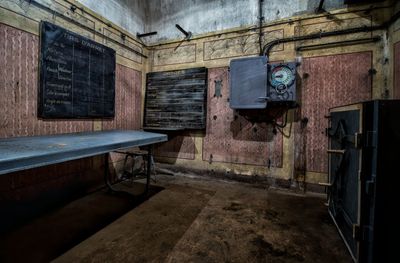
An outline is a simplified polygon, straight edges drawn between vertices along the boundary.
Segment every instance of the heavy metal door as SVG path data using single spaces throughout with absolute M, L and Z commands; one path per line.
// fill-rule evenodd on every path
M 359 148 L 358 138 L 362 131 L 362 104 L 351 105 L 351 106 L 336 108 L 330 112 L 331 125 L 328 131 L 329 135 L 329 179 L 331 187 L 329 193 L 329 211 L 343 238 L 351 253 L 354 260 L 357 261 L 359 246 L 358 238 L 359 232 L 361 210 L 360 199 L 361 194 L 360 189 L 361 151 Z

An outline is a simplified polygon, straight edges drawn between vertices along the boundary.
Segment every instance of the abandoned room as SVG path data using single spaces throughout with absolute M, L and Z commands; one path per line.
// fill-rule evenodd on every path
M 0 0 L 0 262 L 303 262 L 348 262 L 373 263 L 400 262 L 396 249 L 400 218 L 394 208 L 398 206 L 395 188 L 400 185 L 398 169 L 400 138 L 400 0 L 49 0 Z

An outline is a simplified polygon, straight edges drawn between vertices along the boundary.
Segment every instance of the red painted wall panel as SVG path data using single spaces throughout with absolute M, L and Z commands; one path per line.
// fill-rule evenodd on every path
M 141 101 L 142 79 L 141 72 L 118 64 L 116 66 L 116 78 L 115 111 L 115 115 L 114 119 L 107 120 L 103 120 L 103 130 L 116 129 L 140 129 L 141 125 Z
M 88 120 L 40 120 L 37 116 L 38 73 L 39 43 L 39 37 L 35 35 L 1 24 L 0 25 L 0 105 L 1 109 L 0 118 L 0 138 L 20 136 L 26 136 L 52 134 L 69 132 L 88 131 L 92 130 L 92 121 Z
M 282 167 L 282 136 L 279 132 L 278 135 L 273 135 L 271 125 L 266 126 L 259 124 L 254 125 L 243 117 L 236 113 L 229 106 L 229 93 L 228 72 L 228 68 L 216 68 L 209 69 L 207 111 L 207 126 L 206 135 L 203 142 L 203 160 L 210 161 L 244 164 L 260 165 L 264 166 L 268 165 L 269 158 L 273 167 Z M 222 81 L 222 87 L 221 89 L 222 97 L 214 97 L 215 91 L 215 81 Z
M 307 58 L 305 58 L 299 70 L 300 76 L 302 76 L 301 95 L 301 114 L 302 118 L 308 118 L 307 126 L 302 131 L 302 136 L 305 136 L 304 145 L 295 145 L 295 147 L 304 147 L 304 153 L 306 154 L 305 163 L 306 171 L 321 172 L 327 172 L 327 152 L 328 140 L 325 134 L 325 130 L 328 126 L 328 121 L 325 117 L 329 112 L 329 108 L 337 106 L 349 104 L 365 100 L 371 99 L 372 93 L 372 80 L 368 72 L 372 67 L 372 52 L 356 53 L 335 55 Z
M 394 98 L 396 99 L 400 99 L 400 42 L 396 42 L 394 46 Z
M 0 138 L 52 134 L 85 131 L 92 131 L 92 120 L 40 120 L 37 116 L 38 73 L 39 42 L 40 37 L 0 23 L 0 71 Z M 16 202 L 27 200 L 31 201 L 42 198 L 46 194 L 78 189 L 83 192 L 92 190 L 102 184 L 102 177 L 99 173 L 103 164 L 103 159 L 97 157 L 32 169 L 0 176 L 9 183 L 3 185 L 1 193 L 3 201 Z M 52 197 L 57 198 L 55 193 Z

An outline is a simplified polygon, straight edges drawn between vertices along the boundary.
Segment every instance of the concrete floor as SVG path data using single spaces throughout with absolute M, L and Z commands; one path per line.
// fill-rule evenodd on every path
M 59 262 L 352 262 L 345 247 L 329 217 L 322 196 L 302 195 L 271 189 L 262 189 L 242 183 L 222 181 L 210 178 L 176 174 L 176 176 L 158 175 L 156 184 L 161 191 L 153 191 L 153 196 L 127 212 L 124 209 L 123 215 L 82 242 L 78 240 L 73 248 L 65 246 L 46 258 Z M 64 225 L 81 225 L 82 221 L 97 221 L 96 216 L 91 215 L 89 219 L 74 220 L 73 214 L 77 211 L 95 210 L 103 207 L 107 202 L 104 196 L 111 195 L 101 191 L 91 196 L 78 200 L 67 206 L 61 209 L 50 216 L 53 221 L 63 220 Z M 78 227 L 68 229 L 69 235 L 62 234 L 62 230 L 57 234 L 52 235 L 52 243 L 56 243 L 72 235 L 70 231 L 77 231 Z M 47 248 L 42 246 L 43 254 L 50 254 Z M 127 186 L 119 186 L 127 190 Z M 37 222 L 35 229 L 41 224 Z M 96 215 L 102 215 L 97 211 Z M 59 257 L 54 256 L 58 253 Z

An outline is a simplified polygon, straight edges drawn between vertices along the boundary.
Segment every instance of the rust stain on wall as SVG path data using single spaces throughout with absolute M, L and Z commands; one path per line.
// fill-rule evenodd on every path
M 235 113 L 229 106 L 229 97 L 228 68 L 219 68 L 209 69 L 207 111 L 207 128 L 206 135 L 203 141 L 203 160 L 211 162 L 224 162 L 242 164 L 248 164 L 266 166 L 270 163 L 271 166 L 278 167 L 282 166 L 283 139 L 281 134 L 275 135 L 272 132 L 272 127 L 269 125 L 257 124 L 253 124 L 240 115 Z M 221 91 L 222 97 L 214 96 L 215 92 L 215 82 L 221 82 Z
M 186 159 L 195 160 L 195 145 L 194 138 L 190 136 L 190 133 L 177 134 L 175 133 L 168 133 L 168 141 L 164 143 L 156 145 L 154 148 L 154 152 L 155 156 L 161 157 L 165 157 L 182 159 Z
M 42 120 L 37 117 L 38 72 L 39 44 L 39 37 L 29 33 L 1 24 L 0 25 L 0 103 L 1 107 L 0 122 L 0 138 L 53 134 L 71 132 L 88 131 L 92 130 L 92 121 L 86 120 Z
M 302 134 L 305 138 L 302 145 L 296 144 L 294 146 L 301 149 L 304 145 L 305 160 L 305 166 L 307 171 L 318 172 L 327 172 L 327 152 L 328 140 L 325 134 L 325 130 L 328 126 L 327 116 L 330 108 L 337 106 L 349 104 L 365 100 L 371 99 L 372 93 L 372 81 L 369 71 L 372 66 L 372 52 L 362 52 L 356 53 L 335 55 L 307 58 L 304 59 L 299 71 L 300 76 L 302 77 L 300 90 L 301 94 L 301 118 L 307 118 L 308 122 L 305 128 L 302 129 Z
M 113 119 L 103 120 L 103 130 L 118 129 L 140 129 L 141 123 L 141 91 L 142 87 L 141 84 L 142 80 L 141 72 L 118 64 L 116 66 L 115 112 L 115 116 Z
M 396 99 L 400 99 L 400 42 L 396 42 L 394 46 L 394 98 Z

